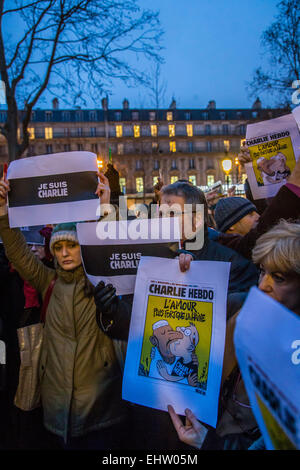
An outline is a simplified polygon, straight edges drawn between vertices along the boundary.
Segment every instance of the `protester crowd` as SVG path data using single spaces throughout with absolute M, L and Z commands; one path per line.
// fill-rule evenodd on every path
M 187 245 L 191 240 L 188 234 L 182 235 L 180 250 L 173 253 L 182 272 L 187 271 L 194 260 L 230 262 L 227 302 L 227 325 L 217 425 L 216 429 L 198 421 L 192 410 L 187 409 L 185 418 L 179 417 L 171 405 L 166 412 L 122 401 L 122 377 L 134 295 L 117 296 L 115 287 L 102 281 L 94 288 L 84 274 L 75 223 L 67 223 L 28 232 L 25 238 L 20 229 L 10 229 L 7 211 L 8 180 L 3 177 L 0 183 L 0 296 L 1 300 L 0 337 L 6 344 L 6 365 L 2 367 L 0 389 L 0 449 L 96 449 L 177 450 L 202 449 L 245 450 L 264 446 L 260 431 L 252 411 L 234 352 L 233 335 L 236 319 L 251 287 L 256 287 L 300 316 L 300 157 L 287 182 L 271 200 L 254 200 L 246 181 L 246 197 L 216 194 L 212 199 L 186 180 L 181 180 L 169 185 L 158 184 L 153 202 L 158 212 L 162 206 L 179 205 L 184 213 L 184 204 L 204 205 L 203 247 L 193 250 Z M 41 405 L 32 411 L 20 410 L 15 403 L 20 363 L 17 329 L 34 321 L 38 318 L 47 297 L 48 301 L 39 371 L 41 390 Z M 112 202 L 109 180 L 100 172 L 96 191 L 103 205 Z M 243 147 L 239 156 L 241 165 L 251 160 L 247 148 Z M 192 225 L 194 235 L 198 228 L 198 218 L 193 214 Z M 156 211 L 149 210 L 149 217 Z

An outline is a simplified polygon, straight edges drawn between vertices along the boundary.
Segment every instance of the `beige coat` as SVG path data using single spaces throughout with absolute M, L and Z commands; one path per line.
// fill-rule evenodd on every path
M 95 305 L 93 297 L 89 297 L 84 294 L 85 278 L 82 265 L 73 272 L 68 272 L 58 268 L 56 272 L 58 276 L 48 305 L 40 365 L 41 391 L 45 427 L 50 431 L 62 437 L 66 440 L 68 436 L 78 436 L 97 429 L 110 426 L 120 421 L 125 415 L 125 408 L 121 398 L 121 383 L 122 373 L 120 365 L 125 355 L 125 343 L 111 340 L 98 328 L 95 317 Z M 19 230 L 9 228 L 7 216 L 1 216 L 0 221 L 0 235 L 3 241 L 8 258 L 23 279 L 27 280 L 44 297 L 50 282 L 55 275 L 55 270 L 47 267 L 32 254 Z

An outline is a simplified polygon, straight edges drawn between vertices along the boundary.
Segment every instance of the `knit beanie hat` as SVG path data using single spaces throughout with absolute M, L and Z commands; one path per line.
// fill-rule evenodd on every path
M 257 212 L 256 207 L 248 199 L 241 197 L 234 196 L 232 197 L 226 197 L 221 199 L 217 202 L 216 207 L 214 213 L 214 217 L 217 227 L 220 232 L 225 232 L 232 226 L 248 214 L 254 211 Z
M 76 227 L 76 223 L 64 223 L 56 225 L 52 232 L 50 242 L 50 251 L 53 255 L 53 247 L 56 242 L 64 240 L 73 241 L 77 243 L 79 243 L 78 241 Z

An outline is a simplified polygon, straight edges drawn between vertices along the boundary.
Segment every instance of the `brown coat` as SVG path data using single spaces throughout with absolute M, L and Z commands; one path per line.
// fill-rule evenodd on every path
M 67 272 L 60 268 L 56 269 L 57 279 L 48 305 L 40 365 L 41 392 L 45 427 L 50 431 L 66 439 L 68 435 L 78 436 L 97 429 L 111 426 L 121 420 L 125 415 L 125 409 L 121 399 L 121 387 L 122 373 L 120 365 L 125 355 L 125 343 L 111 340 L 98 328 L 95 317 L 96 308 L 93 297 L 84 295 L 85 277 L 82 265 L 73 272 Z M 28 281 L 44 297 L 50 282 L 55 275 L 55 270 L 47 267 L 31 253 L 21 232 L 17 229 L 9 229 L 7 216 L 1 216 L 0 221 L 0 235 L 3 241 L 7 256 L 22 278 Z

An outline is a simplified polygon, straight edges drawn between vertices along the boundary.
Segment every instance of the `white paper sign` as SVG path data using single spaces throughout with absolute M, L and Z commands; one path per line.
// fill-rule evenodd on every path
M 295 119 L 298 126 L 300 132 L 300 106 L 298 106 L 292 110 L 292 115 L 293 113 L 294 119 Z M 297 149 L 300 150 L 300 148 Z
M 99 198 L 95 193 L 97 186 L 97 159 L 95 154 L 88 152 L 67 152 L 20 159 L 10 163 L 7 174 L 11 189 L 8 196 L 8 211 L 10 227 L 16 227 L 63 223 L 97 219 L 97 211 L 99 214 Z
M 149 257 L 143 257 L 140 262 L 137 275 L 125 366 L 122 395 L 124 399 L 142 405 L 166 411 L 169 403 L 179 415 L 184 415 L 184 410 L 188 407 L 192 409 L 198 419 L 212 426 L 216 426 L 225 337 L 227 291 L 230 267 L 230 263 L 211 261 L 193 261 L 189 270 L 184 273 L 180 272 L 178 259 L 173 260 Z
M 83 265 L 88 278 L 93 285 L 97 285 L 101 281 L 112 284 L 116 289 L 116 295 L 123 295 L 133 294 L 138 266 L 142 256 L 158 256 L 173 259 L 180 245 L 180 230 L 178 218 L 167 218 L 140 219 L 117 221 L 102 221 L 95 223 L 77 223 L 77 233 L 80 246 Z
M 298 127 L 293 114 L 289 114 L 277 118 L 252 124 L 247 125 L 246 138 L 246 144 L 249 148 L 252 162 L 245 165 L 248 179 L 254 199 L 260 199 L 269 198 L 275 196 L 282 185 L 286 183 L 288 177 L 291 173 L 300 154 L 300 135 Z
M 253 412 L 262 434 L 267 449 L 271 450 L 290 449 L 300 449 L 300 317 L 295 314 L 253 286 L 237 318 L 234 336 L 235 350 L 241 372 Z

